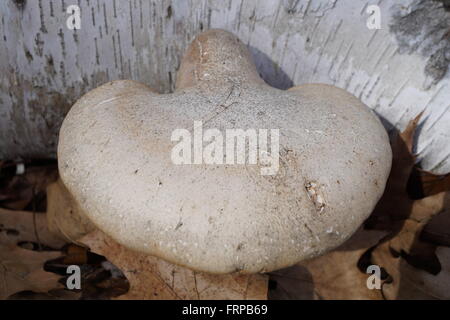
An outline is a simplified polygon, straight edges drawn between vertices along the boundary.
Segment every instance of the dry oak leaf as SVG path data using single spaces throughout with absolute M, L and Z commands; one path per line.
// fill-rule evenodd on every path
M 413 171 L 415 157 L 412 152 L 413 138 L 421 113 L 411 121 L 403 132 L 396 135 L 393 141 L 393 164 L 386 191 L 366 225 L 374 229 L 389 230 L 390 232 L 371 253 L 371 262 L 384 268 L 390 276 L 383 285 L 382 292 L 386 299 L 444 298 L 448 298 L 448 294 L 442 294 L 443 290 L 437 293 L 430 290 L 435 284 L 436 279 L 445 284 L 448 293 L 450 289 L 450 279 L 445 269 L 449 267 L 442 263 L 445 259 L 447 248 L 438 247 L 436 243 L 423 241 L 422 233 L 433 217 L 450 208 L 450 193 L 444 191 L 435 194 L 436 190 L 445 190 L 445 185 L 435 185 L 431 190 L 423 189 L 433 194 L 421 199 L 415 200 L 409 197 L 407 190 L 408 181 Z M 448 179 L 441 179 L 444 184 Z M 435 175 L 434 180 L 438 179 Z
M 395 232 L 399 231 L 406 220 L 414 220 L 424 224 L 428 223 L 433 216 L 442 211 L 448 206 L 448 192 L 449 188 L 445 189 L 448 183 L 446 176 L 438 176 L 422 170 L 423 177 L 418 181 L 433 179 L 434 181 L 433 188 L 427 187 L 422 190 L 427 193 L 425 198 L 416 200 L 411 198 L 407 193 L 408 183 L 414 170 L 416 155 L 413 154 L 413 141 L 417 125 L 422 115 L 422 113 L 411 120 L 403 132 L 395 134 L 391 141 L 393 152 L 393 159 L 391 172 L 387 183 L 385 192 L 377 205 L 373 213 L 366 222 L 366 226 L 378 230 L 387 230 Z M 440 179 L 442 184 L 437 183 Z
M 380 230 L 392 230 L 394 223 L 408 218 L 415 200 L 408 197 L 407 190 L 408 182 L 411 174 L 414 167 L 416 156 L 412 154 L 413 140 L 416 127 L 422 114 L 421 113 L 409 123 L 406 129 L 401 133 L 395 133 L 391 140 L 391 144 L 393 155 L 391 172 L 386 185 L 385 192 L 375 208 L 374 211 L 367 221 L 366 226 Z
M 293 267 L 277 271 L 271 273 L 271 279 L 277 282 L 276 292 L 269 292 L 269 298 L 274 299 L 322 299 L 331 300 L 340 299 L 363 300 L 378 300 L 383 299 L 379 290 L 370 290 L 367 286 L 367 280 L 370 275 L 361 270 L 358 266 L 360 260 L 364 253 L 379 242 L 387 233 L 383 231 L 371 231 L 360 228 L 351 238 L 338 248 L 322 256 L 302 262 Z
M 450 247 L 450 208 L 446 208 L 446 209 L 435 216 L 429 222 L 422 231 L 421 238 L 427 241 L 438 244 L 442 246 Z
M 267 298 L 267 277 L 263 275 L 237 275 L 233 274 L 223 275 L 215 275 L 196 272 L 167 262 L 152 256 L 135 252 L 122 246 L 97 229 L 78 240 L 89 247 L 91 251 L 104 256 L 124 273 L 130 284 L 130 288 L 127 293 L 116 298 L 125 300 L 132 299 L 152 300 L 165 299 L 197 299 L 201 300 L 208 299 L 248 299 L 261 300 Z
M 450 248 L 444 247 L 438 247 L 435 252 L 441 266 L 440 272 L 435 275 L 423 270 L 414 267 L 400 256 L 392 255 L 389 249 L 389 243 L 383 243 L 375 252 L 372 259 L 373 263 L 381 265 L 385 269 L 392 279 L 383 283 L 382 288 L 382 292 L 385 299 L 391 300 L 395 299 L 399 300 L 410 299 L 439 299 L 446 300 L 450 299 Z
M 371 258 L 372 263 L 382 267 L 391 277 L 383 284 L 382 291 L 385 299 L 450 299 L 450 273 L 449 248 L 439 247 L 435 244 L 421 239 L 422 232 L 431 218 L 445 207 L 449 207 L 449 195 L 444 193 L 439 194 L 416 201 L 412 206 L 410 218 L 401 221 L 393 233 L 388 236 L 372 251 Z
M 53 289 L 63 288 L 59 282 L 60 276 L 43 270 L 43 266 L 46 261 L 57 258 L 60 254 L 60 252 L 33 251 L 24 249 L 17 246 L 0 244 L 0 300 L 6 299 L 12 295 L 22 291 L 29 291 L 45 293 Z
M 38 243 L 44 247 L 59 248 L 64 245 L 64 241 L 55 236 L 48 230 L 46 215 L 41 213 L 35 213 L 24 211 L 13 211 L 0 208 L 0 299 L 5 299 L 12 295 L 22 291 L 30 291 L 44 293 L 52 289 L 59 288 L 62 286 L 58 283 L 60 276 L 52 273 L 45 272 L 42 268 L 45 262 L 61 255 L 61 252 L 36 251 L 26 250 L 16 245 L 25 242 Z
M 46 247 L 58 249 L 62 247 L 65 243 L 64 241 L 50 232 L 47 226 L 47 219 L 45 214 L 41 213 L 34 213 L 26 211 L 13 211 L 0 208 L 0 244 L 7 245 L 14 245 L 23 242 L 31 242 L 40 244 Z
M 431 196 L 442 192 L 447 191 L 447 195 L 450 188 L 450 173 L 443 175 L 438 175 L 415 167 L 409 181 L 409 193 L 413 198 L 418 199 Z M 444 210 L 433 216 L 429 222 L 426 225 L 421 234 L 421 238 L 427 241 L 440 245 L 450 247 L 450 206 L 446 205 Z
M 418 199 L 445 191 L 450 190 L 450 173 L 442 175 L 438 175 L 428 171 L 422 169 L 416 166 L 411 174 L 410 180 L 408 186 L 408 192 L 412 195 L 414 199 Z

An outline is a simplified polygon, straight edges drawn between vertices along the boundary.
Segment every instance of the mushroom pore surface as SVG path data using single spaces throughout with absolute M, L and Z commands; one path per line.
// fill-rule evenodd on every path
M 275 270 L 321 254 L 338 246 L 351 236 L 372 211 L 383 192 L 390 169 L 392 156 L 387 133 L 374 113 L 355 97 L 343 90 L 329 85 L 307 84 L 284 91 L 270 87 L 261 80 L 245 46 L 230 33 L 218 29 L 199 34 L 188 49 L 179 71 L 176 92 L 169 94 L 159 94 L 142 84 L 132 81 L 113 81 L 86 94 L 71 109 L 61 127 L 58 150 L 60 176 L 80 207 L 94 224 L 118 242 L 131 249 L 146 253 L 195 270 L 213 273 L 254 273 Z M 175 164 L 171 157 L 176 142 L 170 140 L 175 129 L 187 129 L 194 137 L 194 121 L 202 121 L 203 131 L 214 128 L 223 134 L 223 143 L 228 129 L 279 130 L 279 166 L 276 174 L 263 175 L 261 169 L 267 166 L 259 162 L 255 164 Z

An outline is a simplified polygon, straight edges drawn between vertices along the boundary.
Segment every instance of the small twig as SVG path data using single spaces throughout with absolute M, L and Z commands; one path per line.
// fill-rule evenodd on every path
M 200 300 L 200 294 L 198 290 L 197 283 L 196 273 L 197 272 L 193 271 L 194 283 L 195 287 L 195 291 L 197 295 L 197 299 Z
M 33 219 L 33 224 L 35 236 L 38 246 L 38 251 L 42 251 L 42 247 L 38 233 L 37 229 L 36 216 L 36 197 L 35 186 L 33 186 L 32 191 L 32 201 Z

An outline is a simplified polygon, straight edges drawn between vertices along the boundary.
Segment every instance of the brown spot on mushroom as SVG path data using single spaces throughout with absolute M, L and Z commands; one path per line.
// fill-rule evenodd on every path
M 180 221 L 175 228 L 175 230 L 177 230 L 181 227 L 183 226 L 183 222 Z
M 319 213 L 322 213 L 325 207 L 325 202 L 323 193 L 320 189 L 320 187 L 317 182 L 313 181 L 305 183 L 305 188 L 307 192 L 309 198 L 313 203 L 316 209 Z

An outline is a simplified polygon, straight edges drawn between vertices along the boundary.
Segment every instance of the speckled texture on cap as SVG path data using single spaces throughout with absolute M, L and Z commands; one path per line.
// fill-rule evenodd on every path
M 249 273 L 269 271 L 289 266 L 301 260 L 316 256 L 336 247 L 348 239 L 368 216 L 383 193 L 391 164 L 391 151 L 387 133 L 374 113 L 355 97 L 343 90 L 329 85 L 310 84 L 283 91 L 268 86 L 260 78 L 245 46 L 229 32 L 212 30 L 198 36 L 189 48 L 180 68 L 176 91 L 172 94 L 157 94 L 144 85 L 133 81 L 114 81 L 89 92 L 72 107 L 61 128 L 58 151 L 60 174 L 65 184 L 82 209 L 95 225 L 117 241 L 131 249 L 147 253 L 196 270 L 214 273 L 244 272 Z M 261 175 L 260 165 L 175 165 L 171 159 L 171 151 L 176 143 L 171 141 L 172 130 L 185 128 L 192 131 L 194 122 L 203 120 L 203 129 L 216 128 L 225 134 L 225 129 L 280 129 L 280 167 L 276 176 Z

